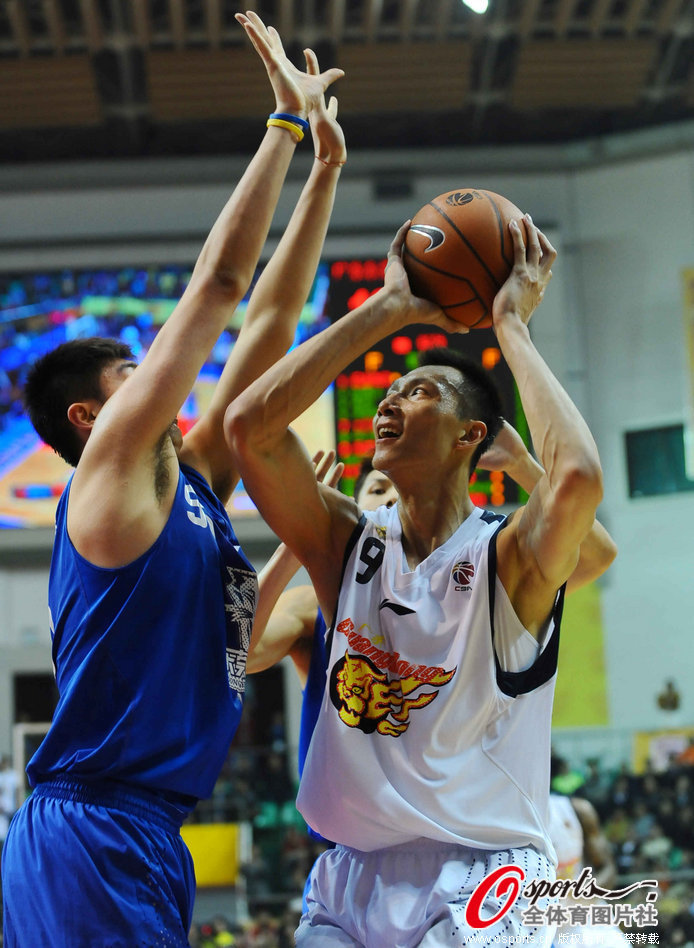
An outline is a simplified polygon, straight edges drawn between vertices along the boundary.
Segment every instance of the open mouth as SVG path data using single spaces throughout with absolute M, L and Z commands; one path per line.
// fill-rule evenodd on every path
M 393 428 L 386 426 L 381 426 L 377 432 L 377 436 L 379 440 L 392 440 L 396 439 L 400 436 L 400 432 Z

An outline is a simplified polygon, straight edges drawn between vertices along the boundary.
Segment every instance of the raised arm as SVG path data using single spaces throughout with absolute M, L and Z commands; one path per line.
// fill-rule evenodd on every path
M 544 473 L 544 469 L 527 449 L 522 439 L 512 426 L 505 422 L 491 446 L 480 458 L 478 467 L 486 470 L 503 471 L 517 483 L 526 493 L 530 494 Z M 606 571 L 616 556 L 617 547 L 606 529 L 595 519 L 591 528 L 580 546 L 578 563 L 567 581 L 567 594 L 575 591 L 596 579 Z
M 245 486 L 272 530 L 289 546 L 310 573 L 326 622 L 332 619 L 343 551 L 360 513 L 354 501 L 316 483 L 309 457 L 289 426 L 320 395 L 346 365 L 385 336 L 413 322 L 435 322 L 450 331 L 461 327 L 446 318 L 434 305 L 411 295 L 400 253 L 409 222 L 401 228 L 390 248 L 384 288 L 350 313 L 285 356 L 239 396 L 228 410 L 225 420 L 225 433 L 236 457 Z M 287 485 L 291 485 L 291 496 L 287 497 Z
M 254 619 L 252 640 L 248 655 L 247 672 L 251 674 L 263 671 L 290 655 L 293 659 L 302 684 L 308 671 L 307 655 L 309 660 L 313 629 L 317 614 L 318 606 L 315 592 L 310 584 L 285 588 L 301 565 L 284 543 L 280 545 L 266 565 L 258 574 L 260 594 L 258 607 Z
M 214 344 L 250 284 L 298 137 L 290 128 L 268 127 L 261 145 L 213 227 L 203 247 L 187 289 L 141 363 L 88 422 L 92 428 L 72 485 L 68 517 L 69 532 L 81 553 L 100 566 L 116 566 L 130 561 L 150 546 L 164 525 L 176 487 L 178 463 L 166 434 Z M 279 37 L 272 28 L 266 30 L 258 16 L 238 17 L 264 60 L 274 92 L 277 111 L 303 117 L 341 71 L 333 69 L 319 75 L 314 61 L 305 74 L 296 70 L 285 56 Z M 212 480 L 212 468 L 202 447 L 212 444 L 209 436 L 201 438 L 198 452 L 194 436 L 182 450 L 182 460 L 198 465 L 202 474 Z M 219 444 L 223 441 L 221 421 L 217 433 Z M 219 487 L 223 495 L 228 484 Z
M 123 465 L 130 465 L 151 451 L 178 412 L 214 344 L 250 285 L 298 138 L 286 128 L 269 127 L 258 150 L 212 228 L 195 265 L 191 280 L 176 308 L 157 335 L 141 365 L 111 399 L 101 424 L 95 425 L 84 455 L 96 455 L 106 439 L 110 465 L 124 457 Z M 251 14 L 240 19 L 258 47 L 263 36 L 268 46 L 263 51 L 278 110 L 305 116 L 311 103 L 339 72 L 331 70 L 324 74 L 299 73 L 286 58 L 277 32 L 265 29 L 260 19 Z M 104 437 L 100 430 L 107 420 L 109 431 Z
M 323 92 L 324 83 L 314 52 L 305 50 L 307 74 L 297 73 L 297 82 L 308 88 L 307 99 L 311 106 L 309 119 L 316 157 L 307 181 L 285 232 L 253 291 L 240 333 L 207 411 L 185 439 L 185 447 L 195 467 L 206 475 L 218 496 L 226 503 L 238 476 L 223 435 L 223 421 L 226 408 L 240 392 L 286 352 L 293 340 L 296 326 L 311 289 L 320 257 L 334 201 L 340 170 L 346 160 L 344 136 L 337 120 L 337 101 L 333 96 L 326 109 Z M 257 30 L 253 40 L 263 52 L 268 70 L 277 57 L 285 56 L 278 39 Z
M 315 591 L 311 585 L 296 586 L 290 589 L 285 589 L 301 565 L 289 548 L 282 542 L 259 574 L 259 595 L 248 656 L 247 671 L 253 673 L 262 671 L 289 655 L 293 662 L 302 686 L 306 683 L 311 656 L 314 629 L 318 607 Z M 316 479 L 332 488 L 336 488 L 345 466 L 340 462 L 330 471 L 336 454 L 333 450 L 326 453 L 320 451 L 313 458 Z
M 543 471 L 531 492 L 527 504 L 515 513 L 508 528 L 501 532 L 498 542 L 498 572 L 518 616 L 531 633 L 540 636 L 558 589 L 572 574 L 578 562 L 580 547 L 593 526 L 596 510 L 602 497 L 602 474 L 597 450 L 591 434 L 578 410 L 552 373 L 531 341 L 528 322 L 548 283 L 556 253 L 549 242 L 527 216 L 525 224 L 528 239 L 526 248 L 517 222 L 511 225 L 516 262 L 511 275 L 494 300 L 493 326 L 502 352 L 513 374 Z

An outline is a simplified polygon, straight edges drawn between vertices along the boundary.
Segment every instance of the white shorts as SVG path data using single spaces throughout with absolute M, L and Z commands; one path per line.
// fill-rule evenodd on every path
M 525 878 L 520 890 L 534 878 L 554 880 L 555 870 L 547 858 L 532 847 L 494 852 L 426 840 L 418 841 L 367 853 L 340 846 L 321 854 L 312 869 L 307 890 L 307 908 L 296 932 L 296 946 L 350 946 L 354 948 L 458 948 L 487 948 L 497 945 L 550 948 L 554 929 L 525 927 L 521 915 L 528 902 L 519 894 L 510 910 L 490 927 L 473 928 L 465 920 L 466 907 L 479 883 L 494 870 L 502 866 L 513 865 L 524 869 Z M 507 901 L 505 897 L 498 899 L 490 893 L 482 904 L 481 917 L 493 918 Z M 548 904 L 541 899 L 536 906 L 542 910 Z

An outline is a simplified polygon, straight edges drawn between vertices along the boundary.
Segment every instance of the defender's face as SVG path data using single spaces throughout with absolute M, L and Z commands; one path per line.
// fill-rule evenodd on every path
M 383 505 L 390 507 L 396 503 L 398 498 L 397 490 L 391 480 L 382 471 L 372 470 L 366 477 L 356 499 L 358 505 L 362 510 L 373 511 Z
M 436 471 L 435 465 L 452 449 L 465 425 L 458 415 L 459 396 L 457 387 L 462 379 L 460 371 L 450 366 L 424 366 L 413 371 L 395 381 L 379 405 L 374 422 L 375 442 L 374 467 L 390 472 L 390 465 L 406 460 L 424 459 Z

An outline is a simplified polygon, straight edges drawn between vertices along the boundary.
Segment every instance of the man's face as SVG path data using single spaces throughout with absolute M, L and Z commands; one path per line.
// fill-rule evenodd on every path
M 396 503 L 398 498 L 397 492 L 391 480 L 383 473 L 372 469 L 366 477 L 360 489 L 359 494 L 356 500 L 361 510 L 373 511 L 383 505 L 390 507 Z
M 374 422 L 375 442 L 374 467 L 390 472 L 391 465 L 406 459 L 410 464 L 415 460 L 422 460 L 435 470 L 438 463 L 449 454 L 465 426 L 458 413 L 459 399 L 458 389 L 461 379 L 460 371 L 450 366 L 424 366 L 409 373 L 395 381 L 379 404 Z

